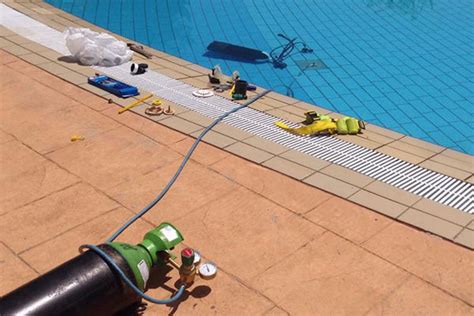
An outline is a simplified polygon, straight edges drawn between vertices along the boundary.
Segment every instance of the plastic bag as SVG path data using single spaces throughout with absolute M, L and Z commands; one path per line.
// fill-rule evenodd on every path
M 119 65 L 130 60 L 133 54 L 133 52 L 129 49 L 125 43 L 116 39 L 111 35 L 104 33 L 98 33 L 86 28 L 74 28 L 70 27 L 65 30 L 64 34 L 66 42 L 66 46 L 70 52 L 72 56 L 82 64 L 87 65 L 96 65 L 108 67 Z

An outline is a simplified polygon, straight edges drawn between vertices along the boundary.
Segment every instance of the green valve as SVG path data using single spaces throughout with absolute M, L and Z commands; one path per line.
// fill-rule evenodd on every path
M 127 262 L 135 277 L 136 285 L 143 291 L 149 278 L 150 270 L 152 266 L 162 263 L 159 257 L 158 253 L 167 251 L 172 249 L 183 240 L 181 233 L 171 224 L 166 222 L 159 225 L 159 226 L 145 234 L 143 241 L 137 245 L 131 245 L 126 243 L 116 242 L 107 243 L 120 253 Z

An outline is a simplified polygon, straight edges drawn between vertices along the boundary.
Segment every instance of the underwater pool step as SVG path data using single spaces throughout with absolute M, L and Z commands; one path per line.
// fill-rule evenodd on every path
M 373 150 L 333 137 L 321 137 L 299 136 L 290 134 L 274 125 L 274 121 L 283 121 L 279 118 L 250 108 L 245 108 L 227 117 L 224 122 L 229 125 L 274 142 L 286 147 L 341 166 L 360 173 L 414 194 L 460 210 L 469 213 L 474 213 L 473 198 L 474 185 Z M 111 68 L 97 67 L 93 68 L 109 76 L 155 94 L 159 97 L 180 105 L 205 116 L 214 119 L 238 105 L 232 101 L 218 96 L 214 96 L 207 98 L 197 98 L 191 94 L 197 89 L 190 85 L 158 73 L 153 70 L 139 76 L 131 76 L 129 63 L 120 66 Z M 63 54 L 68 54 L 63 37 L 61 33 L 18 12 L 0 3 L 2 14 L 1 24 L 23 36 L 29 39 Z M 297 126 L 293 123 L 285 121 L 290 127 Z

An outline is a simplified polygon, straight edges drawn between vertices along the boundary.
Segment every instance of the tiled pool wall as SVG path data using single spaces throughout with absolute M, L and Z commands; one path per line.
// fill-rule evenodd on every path
M 319 1 L 245 0 L 241 1 L 181 0 L 147 0 L 46 0 L 51 4 L 97 25 L 160 50 L 207 67 L 220 64 L 228 74 L 237 68 L 243 77 L 261 86 L 274 89 L 283 94 L 291 91 L 296 98 L 348 115 L 359 117 L 369 122 L 421 139 L 470 154 L 474 153 L 473 139 L 474 63 L 472 56 L 474 38 L 474 2 L 466 0 L 457 1 L 441 0 L 410 0 L 388 1 L 377 0 L 355 1 L 330 0 Z M 277 33 L 282 33 L 301 39 L 314 49 L 314 53 L 291 55 L 286 69 L 276 69 L 269 63 L 255 64 L 205 57 L 206 46 L 215 39 L 261 49 L 267 51 L 283 43 Z M 320 59 L 327 65 L 327 69 L 302 71 L 295 62 L 306 59 Z

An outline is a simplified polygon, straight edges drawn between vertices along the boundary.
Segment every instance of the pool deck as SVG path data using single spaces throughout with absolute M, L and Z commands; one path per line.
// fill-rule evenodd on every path
M 238 129 L 220 124 L 204 139 L 208 143 L 291 177 L 369 208 L 375 211 L 473 249 L 474 245 L 474 216 L 397 188 L 337 165 L 289 149 Z M 472 156 L 451 150 L 369 124 L 363 134 L 355 136 L 337 136 L 345 140 L 389 155 L 446 175 L 472 183 L 474 182 L 474 165 Z M 36 65 L 54 75 L 121 105 L 127 104 L 132 101 L 117 98 L 87 84 L 87 77 L 96 73 L 93 69 L 65 61 L 60 54 L 14 33 L 2 27 L 0 34 L 1 38 L 0 47 L 30 63 Z M 155 56 L 152 60 L 146 59 L 135 53 L 135 61 L 148 63 L 151 69 L 200 88 L 208 88 L 207 75 L 210 70 L 156 50 L 148 48 Z M 86 27 L 99 31 L 106 31 L 38 0 L 28 1 L 1 1 L 13 8 L 55 29 L 63 31 L 66 26 Z M 303 120 L 303 113 L 307 110 L 316 110 L 322 113 L 328 113 L 325 109 L 275 93 L 272 93 L 251 105 L 254 109 L 296 122 Z M 210 123 L 210 119 L 173 103 L 178 115 L 171 118 L 164 116 L 152 119 L 158 123 L 195 137 Z M 147 103 L 133 109 L 134 112 L 143 113 Z M 228 93 L 222 93 L 223 97 L 229 98 Z M 128 39 L 115 35 L 128 43 Z M 334 117 L 340 114 L 330 113 Z
M 123 240 L 134 242 L 147 230 L 165 220 L 174 222 L 185 235 L 187 245 L 198 248 L 205 257 L 218 263 L 223 272 L 215 281 L 198 284 L 210 286 L 211 294 L 202 286 L 177 307 L 177 314 L 240 313 L 244 309 L 250 314 L 383 314 L 471 314 L 474 300 L 472 271 L 474 235 L 472 216 L 403 191 L 321 160 L 288 150 L 237 129 L 217 127 L 201 145 L 177 185 L 159 206 L 125 234 Z M 77 247 L 84 242 L 100 242 L 125 220 L 149 201 L 174 171 L 197 134 L 210 120 L 172 103 L 178 114 L 174 117 L 162 117 L 158 123 L 131 112 L 117 115 L 118 105 L 106 102 L 110 98 L 119 104 L 129 104 L 87 85 L 86 77 L 95 73 L 92 69 L 61 61 L 59 54 L 0 27 L 0 61 L 2 65 L 0 140 L 2 165 L 0 226 L 1 272 L 0 293 L 6 292 L 77 254 Z M 473 183 L 472 157 L 372 126 L 363 135 L 344 139 Z M 199 87 L 207 87 L 207 69 L 150 49 L 158 57 L 145 61 L 155 70 Z M 96 27 L 39 1 L 2 1 L 8 5 L 58 30 L 68 26 Z M 304 110 L 316 107 L 273 93 L 251 106 L 256 109 L 296 121 L 301 120 Z M 85 141 L 72 143 L 68 140 L 72 134 L 85 135 Z M 459 246 L 408 225 L 415 226 L 463 245 Z M 172 308 L 151 306 L 147 314 Z M 164 288 L 157 288 L 151 295 L 164 295 Z
M 221 270 L 214 281 L 198 281 L 188 298 L 177 307 L 150 306 L 144 315 L 176 311 L 177 315 L 240 314 L 244 310 L 250 315 L 368 314 L 372 315 L 391 314 L 468 315 L 474 302 L 472 264 L 474 258 L 472 251 L 404 224 L 207 144 L 201 144 L 176 185 L 162 202 L 121 236 L 122 241 L 137 242 L 145 232 L 163 221 L 173 222 L 184 233 L 186 245 L 199 249 L 205 258 L 216 262 Z M 0 185 L 2 192 L 0 219 L 0 296 L 77 254 L 77 247 L 83 243 L 99 243 L 155 196 L 175 170 L 193 141 L 189 136 L 148 120 L 132 112 L 117 115 L 119 107 L 0 49 L 2 101 L 0 111 L 2 118 L 0 140 L 2 175 Z M 178 273 L 171 272 L 172 279 L 150 291 L 153 296 L 168 296 Z M 69 137 L 74 134 L 84 135 L 86 140 L 71 143 Z

